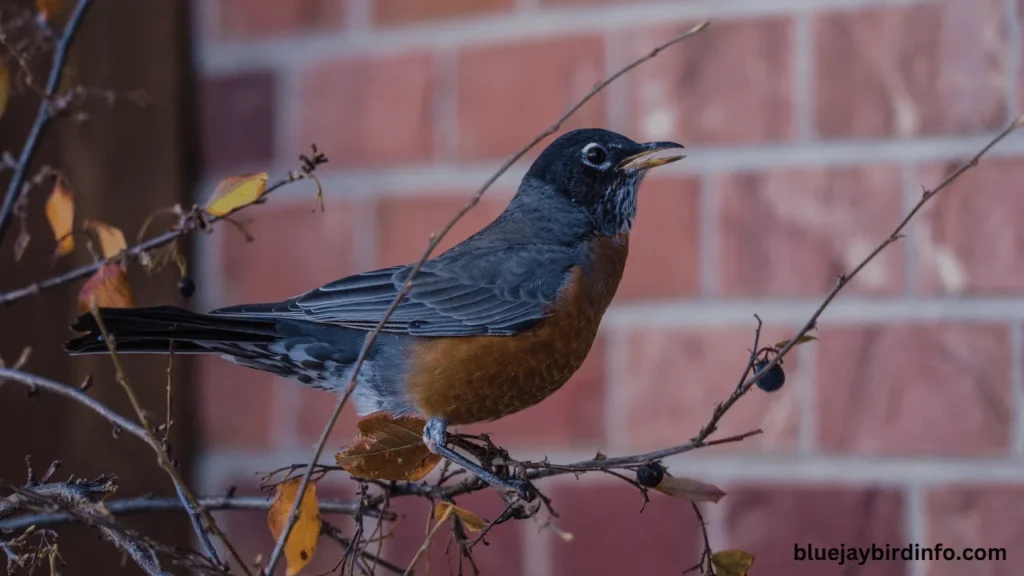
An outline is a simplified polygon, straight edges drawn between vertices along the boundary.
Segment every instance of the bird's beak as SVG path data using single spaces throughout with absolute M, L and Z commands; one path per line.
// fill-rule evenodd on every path
M 642 145 L 641 151 L 622 160 L 615 169 L 633 172 L 653 168 L 674 162 L 685 157 L 684 155 L 679 155 L 659 156 L 658 154 L 667 150 L 674 150 L 683 149 L 682 145 L 672 142 L 650 142 Z

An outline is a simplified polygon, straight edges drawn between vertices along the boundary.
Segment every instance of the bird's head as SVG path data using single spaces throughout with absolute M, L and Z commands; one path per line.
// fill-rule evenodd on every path
M 590 215 L 597 230 L 607 235 L 628 232 L 636 213 L 638 187 L 647 170 L 679 160 L 684 157 L 676 153 L 682 146 L 672 142 L 639 143 L 614 132 L 601 129 L 578 129 L 562 135 L 545 148 L 527 172 L 523 185 L 535 187 L 539 184 L 544 193 L 560 195 Z

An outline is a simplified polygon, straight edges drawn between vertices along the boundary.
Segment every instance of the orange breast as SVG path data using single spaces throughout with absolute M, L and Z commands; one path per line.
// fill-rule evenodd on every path
M 494 420 L 536 404 L 558 390 L 582 364 L 592 346 L 602 317 L 613 297 L 622 275 L 628 250 L 628 237 L 621 236 L 596 240 L 593 245 L 593 265 L 585 269 L 577 266 L 572 272 L 571 279 L 560 295 L 550 316 L 528 330 L 514 336 L 490 336 L 430 339 L 417 344 L 411 360 L 407 389 L 419 409 L 427 417 L 443 417 L 453 425 Z

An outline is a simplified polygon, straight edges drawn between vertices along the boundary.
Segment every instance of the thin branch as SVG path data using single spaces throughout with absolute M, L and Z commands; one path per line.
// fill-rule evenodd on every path
M 222 564 L 203 524 L 204 518 L 210 531 L 214 532 L 222 541 L 242 568 L 249 574 L 247 566 L 219 528 L 211 515 L 199 507 L 194 496 L 183 480 L 168 456 L 163 444 L 156 437 L 144 411 L 128 381 L 116 349 L 116 343 L 107 330 L 93 300 L 91 307 L 91 311 L 106 344 L 116 373 L 116 380 L 121 386 L 129 400 L 146 437 L 146 441 L 156 453 L 158 462 L 171 479 L 181 501 L 187 512 L 199 541 L 207 557 L 216 565 Z
M 139 497 L 106 502 L 106 508 L 114 516 L 134 515 L 162 511 L 184 511 L 183 505 L 178 498 L 160 497 Z M 238 511 L 253 510 L 262 511 L 270 509 L 272 502 L 265 497 L 257 496 L 221 496 L 217 497 L 201 497 L 197 499 L 198 505 L 208 511 Z M 76 521 L 75 517 L 65 514 L 35 514 L 18 516 L 0 521 L 0 531 L 25 529 L 31 526 L 52 526 Z M 336 514 L 355 515 L 359 503 L 351 501 L 326 500 L 317 502 L 320 512 L 324 514 Z M 375 517 L 382 516 L 388 520 L 393 520 L 397 517 L 392 513 L 380 515 L 376 509 L 363 510 L 366 515 Z M 4 504 L 0 499 L 0 517 L 4 516 L 3 512 Z
M 448 222 L 438 233 L 432 235 L 425 250 L 413 267 L 401 289 L 373 331 L 369 333 L 356 360 L 344 393 L 339 397 L 318 441 L 313 457 L 303 477 L 286 525 L 277 541 L 264 572 L 268 576 L 272 573 L 283 551 L 285 542 L 298 519 L 299 505 L 333 427 L 354 389 L 362 366 L 369 351 L 394 311 L 408 293 L 418 272 L 440 242 L 463 216 L 476 205 L 489 188 L 516 162 L 547 137 L 559 130 L 564 122 L 611 83 L 641 64 L 655 57 L 662 51 L 704 30 L 710 22 L 704 22 L 657 46 L 647 54 L 635 60 L 596 85 L 550 126 L 508 159 L 476 192 L 463 207 Z
M 34 122 L 19 158 L 5 196 L 3 204 L 0 208 L 0 242 L 2 242 L 10 222 L 30 165 L 50 121 L 54 116 L 50 100 L 55 94 L 59 86 L 64 70 L 70 47 L 91 5 L 92 0 L 79 0 L 56 44 L 52 65 L 45 89 L 45 96 L 41 102 Z
M 326 521 L 322 521 L 320 533 L 338 542 L 347 549 L 352 545 L 352 541 L 344 536 L 340 529 Z M 362 557 L 368 560 L 372 560 L 376 564 L 395 574 L 403 574 L 404 569 L 394 564 L 379 558 L 376 554 L 369 552 L 364 548 L 358 551 Z
M 223 216 L 216 217 L 202 214 L 198 207 L 183 215 L 180 223 L 171 230 L 136 244 L 109 258 L 98 259 L 92 263 L 75 268 L 67 272 L 0 294 L 0 307 L 14 302 L 89 276 L 110 262 L 126 262 L 139 259 L 152 250 L 169 244 L 199 229 L 208 229 L 209 225 L 227 219 L 241 210 L 259 203 L 255 203 L 238 207 Z M 263 197 L 291 183 L 312 177 L 312 172 L 292 171 L 285 177 L 267 187 Z

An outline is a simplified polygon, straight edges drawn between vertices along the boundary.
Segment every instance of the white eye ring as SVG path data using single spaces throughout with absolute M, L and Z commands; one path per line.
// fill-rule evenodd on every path
M 606 168 L 609 164 L 607 151 L 599 143 L 588 143 L 582 150 L 583 162 L 588 165 L 600 169 Z

